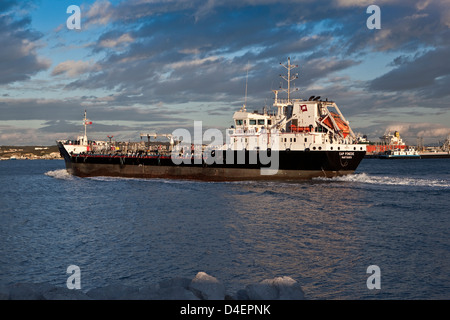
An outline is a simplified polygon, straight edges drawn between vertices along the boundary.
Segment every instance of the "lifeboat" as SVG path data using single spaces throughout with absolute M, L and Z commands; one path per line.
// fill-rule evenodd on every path
M 330 115 L 333 117 L 334 121 L 338 127 L 339 128 L 335 128 L 336 129 L 341 132 L 345 139 L 350 132 L 350 129 L 347 123 L 345 123 L 343 119 L 336 113 L 334 112 L 330 112 L 330 114 L 326 116 L 323 120 L 321 120 L 324 124 L 330 128 L 334 128 L 336 126 L 334 126 L 331 119 L 330 120 Z
M 309 127 L 302 127 L 294 125 L 291 125 L 290 128 L 291 132 L 310 132 L 311 130 L 311 128 Z

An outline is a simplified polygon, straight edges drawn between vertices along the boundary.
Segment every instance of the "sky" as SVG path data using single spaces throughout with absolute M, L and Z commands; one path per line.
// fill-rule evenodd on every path
M 232 126 L 232 115 L 246 102 L 248 110 L 260 110 L 273 104 L 273 90 L 287 86 L 279 76 L 287 71 L 281 66 L 290 58 L 299 77 L 294 84 L 298 89 L 291 97 L 305 99 L 313 95 L 335 101 L 355 132 L 376 141 L 386 132 L 398 130 L 405 141 L 413 146 L 421 136 L 424 143 L 437 143 L 444 140 L 450 133 L 450 0 L 405 1 L 401 0 L 223 0 L 113 0 L 78 1 L 74 0 L 0 0 L 0 145 L 53 145 L 57 139 L 74 138 L 83 132 L 82 120 L 85 109 L 92 124 L 88 128 L 88 138 L 106 141 L 112 134 L 115 140 L 139 141 L 141 132 L 169 133 L 178 128 L 192 129 L 195 121 L 202 121 L 203 129 L 214 128 L 223 129 Z M 66 22 L 73 14 L 66 9 L 72 4 L 80 8 L 80 29 L 69 29 Z M 366 10 L 371 4 L 380 7 L 380 29 L 368 29 L 367 21 L 374 12 Z

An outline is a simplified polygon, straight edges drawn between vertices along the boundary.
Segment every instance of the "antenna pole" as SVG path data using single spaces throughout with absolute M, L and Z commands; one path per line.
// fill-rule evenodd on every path
M 248 81 L 248 68 L 247 70 L 246 83 L 245 96 L 245 100 L 244 104 L 246 105 L 247 97 Z
M 247 94 L 248 82 L 248 77 L 249 65 L 249 61 L 247 64 L 247 71 L 246 80 L 245 95 L 243 110 L 245 111 L 246 109 Z

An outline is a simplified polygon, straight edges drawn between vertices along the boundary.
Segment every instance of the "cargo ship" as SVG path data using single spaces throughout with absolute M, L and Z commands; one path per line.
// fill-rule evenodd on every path
M 299 66 L 291 65 L 289 57 L 287 64 L 280 64 L 287 69 L 287 76 L 281 76 L 287 83 L 287 89 L 273 90 L 274 96 L 273 110 L 269 112 L 266 107 L 261 111 L 248 111 L 245 103 L 233 116 L 233 125 L 225 131 L 225 142 L 220 145 L 191 143 L 175 131 L 171 134 L 141 133 L 140 138 L 147 138 L 148 143 L 122 143 L 88 140 L 86 129 L 91 122 L 84 114 L 84 134 L 75 140 L 58 140 L 57 144 L 61 154 L 65 161 L 67 172 L 82 177 L 104 176 L 140 178 L 190 179 L 212 181 L 267 180 L 291 180 L 310 179 L 314 177 L 332 177 L 350 174 L 355 171 L 366 153 L 366 145 L 358 143 L 354 133 L 335 102 L 313 96 L 308 99 L 292 99 L 291 95 L 296 89 L 291 87 L 291 82 L 299 77 L 290 71 Z M 151 144 L 151 138 L 155 139 L 166 137 L 169 141 L 155 149 Z M 280 92 L 285 94 L 284 98 L 277 97 Z
M 383 136 L 379 137 L 380 142 L 376 143 L 368 143 L 367 148 L 367 153 L 366 158 L 374 155 L 377 156 L 388 152 L 388 153 L 395 150 L 400 151 L 404 151 L 407 147 L 400 135 L 399 131 L 395 131 L 393 134 L 390 132 L 386 132 Z

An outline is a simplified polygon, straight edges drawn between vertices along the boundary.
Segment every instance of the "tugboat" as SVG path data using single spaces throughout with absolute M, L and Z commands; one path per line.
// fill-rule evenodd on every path
M 190 179 L 214 181 L 263 180 L 290 180 L 309 179 L 315 177 L 333 177 L 354 173 L 366 153 L 366 145 L 358 143 L 354 133 L 335 102 L 321 99 L 320 96 L 312 96 L 308 99 L 291 99 L 291 83 L 298 75 L 291 75 L 291 70 L 297 67 L 291 64 L 288 57 L 288 63 L 282 66 L 287 69 L 287 76 L 282 76 L 287 82 L 287 89 L 274 90 L 274 113 L 266 110 L 249 112 L 245 103 L 233 116 L 233 124 L 226 132 L 226 142 L 220 145 L 191 144 L 189 139 L 181 139 L 179 133 L 187 130 L 175 131 L 171 134 L 141 133 L 141 139 L 146 136 L 149 144 L 135 143 L 115 143 L 100 141 L 88 141 L 86 133 L 86 126 L 91 123 L 86 117 L 86 111 L 84 119 L 85 134 L 75 141 L 58 140 L 57 144 L 69 173 L 80 177 L 103 176 L 146 178 L 161 178 Z M 168 138 L 170 142 L 166 149 L 151 150 L 150 138 L 157 138 L 162 136 Z M 277 96 L 282 90 L 288 96 L 281 99 Z
M 421 156 L 418 152 L 418 151 L 411 147 L 409 147 L 409 148 L 401 150 L 402 149 L 389 150 L 379 156 L 380 159 L 419 159 L 422 157 Z

